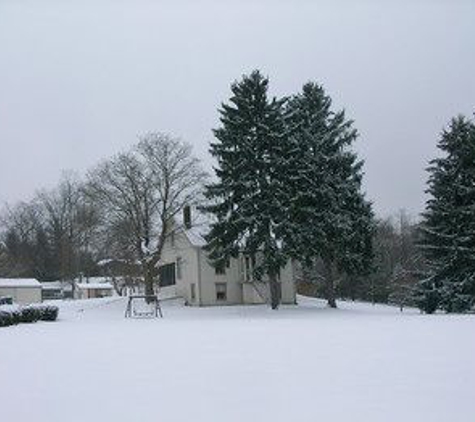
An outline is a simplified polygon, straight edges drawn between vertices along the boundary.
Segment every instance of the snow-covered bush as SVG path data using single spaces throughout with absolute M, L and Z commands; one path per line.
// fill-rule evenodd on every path
M 31 323 L 35 322 L 39 320 L 41 316 L 41 310 L 38 308 L 33 306 L 29 306 L 21 309 L 20 322 L 25 323 Z
M 13 298 L 9 296 L 2 296 L 4 297 L 0 297 L 0 305 L 12 305 L 13 303 Z
M 3 311 L 0 310 L 0 327 L 2 327 L 12 325 L 11 320 L 11 315 L 9 312 Z
M 40 320 L 43 321 L 54 321 L 58 318 L 59 309 L 57 306 L 47 305 L 38 305 L 37 308 L 40 312 Z
M 44 321 L 54 321 L 58 318 L 59 309 L 57 306 L 47 305 L 31 305 L 24 307 L 18 307 L 14 305 L 0 306 L 0 327 L 11 326 L 20 323 L 32 323 L 39 320 Z
M 6 312 L 0 310 L 0 327 L 11 325 L 10 320 L 10 314 Z
M 17 324 L 20 322 L 21 312 L 20 310 L 12 307 L 8 307 L 8 309 L 4 309 L 0 308 L 0 327 L 3 327 Z

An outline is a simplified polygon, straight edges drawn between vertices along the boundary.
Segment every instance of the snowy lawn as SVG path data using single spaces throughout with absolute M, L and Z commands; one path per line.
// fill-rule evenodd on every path
M 164 304 L 165 319 L 150 320 L 124 319 L 125 300 L 107 299 L 61 303 L 60 321 L 52 323 L 41 322 L 0 329 L 0 420 L 7 422 L 48 422 L 249 421 L 347 421 L 376 422 L 443 421 L 458 422 L 475 420 L 475 316 L 421 315 L 415 311 L 400 312 L 394 308 L 361 304 L 340 303 L 339 310 L 326 309 L 321 301 L 301 298 L 299 307 L 284 307 L 276 312 L 263 307 L 186 308 L 173 301 Z

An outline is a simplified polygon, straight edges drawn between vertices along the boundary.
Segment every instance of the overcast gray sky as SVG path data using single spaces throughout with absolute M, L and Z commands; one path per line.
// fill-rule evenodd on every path
M 64 168 L 84 171 L 102 159 L 135 144 L 138 135 L 151 131 L 164 131 L 180 137 L 194 145 L 196 154 L 209 165 L 208 146 L 218 119 L 217 106 L 229 97 L 229 83 L 257 67 L 270 77 L 272 95 L 286 95 L 299 91 L 304 81 L 313 80 L 323 84 L 338 108 L 345 108 L 361 135 L 356 148 L 365 160 L 365 188 L 379 215 L 386 216 L 404 207 L 415 216 L 423 209 L 426 162 L 436 153 L 435 144 L 441 130 L 451 117 L 459 113 L 471 115 L 475 109 L 475 1 L 451 0 L 415 1 L 242 1 L 208 1 L 84 0 L 70 1 L 0 0 L 0 202 L 29 199 L 36 189 L 54 186 Z

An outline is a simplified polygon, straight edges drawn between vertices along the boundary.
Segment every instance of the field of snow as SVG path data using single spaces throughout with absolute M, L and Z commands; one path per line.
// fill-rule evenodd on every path
M 0 420 L 11 422 L 58 422 L 241 421 L 352 421 L 371 422 L 470 421 L 475 417 L 475 316 L 421 315 L 415 311 L 400 312 L 394 308 L 361 304 L 341 303 L 338 310 L 327 309 L 319 300 L 301 298 L 298 307 L 284 307 L 276 312 L 262 306 L 209 308 L 188 308 L 175 301 L 164 302 L 164 319 L 124 319 L 125 299 L 109 298 L 105 299 L 61 303 L 60 320 L 53 323 L 39 322 L 0 329 Z

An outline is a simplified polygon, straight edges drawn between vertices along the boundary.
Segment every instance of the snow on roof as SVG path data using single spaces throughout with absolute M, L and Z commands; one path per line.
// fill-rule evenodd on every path
M 106 266 L 110 264 L 117 264 L 134 265 L 132 264 L 140 265 L 141 263 L 139 260 L 133 261 L 123 259 L 115 258 L 106 258 L 108 259 L 103 259 L 97 262 L 97 265 L 101 267 L 102 266 Z
M 41 283 L 35 279 L 2 279 L 4 278 L 0 279 L 0 287 L 9 288 L 7 287 L 14 288 L 23 288 L 34 287 L 41 288 Z
M 103 259 L 98 262 L 97 263 L 98 266 L 102 266 L 107 265 L 111 263 L 119 262 L 122 260 L 111 259 L 107 258 L 109 259 Z
M 201 247 L 205 246 L 207 242 L 206 241 L 203 236 L 203 228 L 196 227 L 192 227 L 189 229 L 185 229 L 184 232 L 190 243 L 194 246 Z
M 41 282 L 41 285 L 44 290 L 51 290 L 62 289 L 63 287 L 63 283 L 60 281 L 51 281 L 49 282 Z
M 81 283 L 76 283 L 76 287 L 82 290 L 108 290 L 113 289 L 113 287 L 110 283 L 106 282 L 102 283 L 98 282 L 88 283 L 85 282 Z
M 109 278 L 107 277 L 102 276 L 99 276 L 95 277 L 91 277 L 85 278 L 86 281 L 85 282 L 91 283 L 109 283 Z M 85 279 L 83 277 L 83 280 Z M 84 281 L 80 281 L 83 282 Z
M 89 286 L 90 290 L 91 289 L 95 288 L 90 286 L 100 285 L 102 287 L 96 287 L 103 289 L 110 289 L 111 285 L 106 277 L 91 277 L 84 281 L 76 283 L 76 286 L 83 285 L 83 284 Z M 72 286 L 71 282 L 59 281 L 51 281 L 49 282 L 41 282 L 41 285 L 44 290 L 54 290 L 61 289 L 67 291 L 72 290 Z
M 209 216 L 200 212 L 194 205 L 191 210 L 192 216 L 191 222 L 192 226 L 191 228 L 186 228 L 184 218 L 184 212 L 177 216 L 175 222 L 180 231 L 182 230 L 189 241 L 193 246 L 198 247 L 204 247 L 207 243 L 203 236 L 209 231 L 209 227 L 210 223 Z

